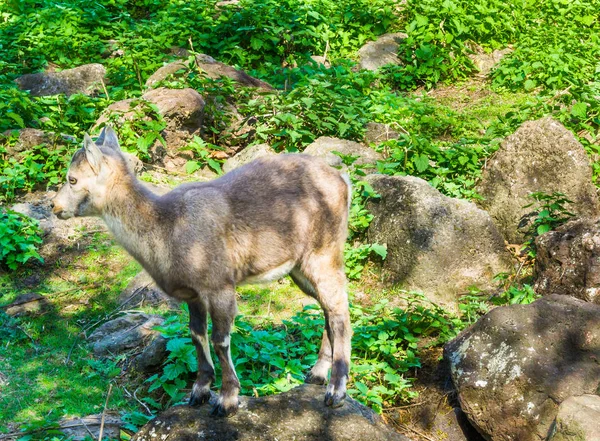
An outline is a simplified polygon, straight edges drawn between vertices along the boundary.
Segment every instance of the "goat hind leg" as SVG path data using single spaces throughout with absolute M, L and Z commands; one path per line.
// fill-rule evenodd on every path
M 333 354 L 327 320 L 326 321 L 325 328 L 323 332 L 322 339 L 317 361 L 309 373 L 305 376 L 305 383 L 322 385 L 326 383 L 329 370 L 332 364 L 332 356 Z M 317 295 L 315 288 L 311 283 L 297 267 L 291 271 L 290 276 L 296 285 L 307 295 L 316 299 Z
M 207 312 L 205 304 L 200 300 L 188 301 L 188 307 L 190 315 L 190 329 L 192 340 L 196 349 L 198 361 L 198 372 L 196 382 L 195 380 L 189 402 L 190 406 L 201 405 L 209 401 L 211 396 L 210 387 L 215 378 L 214 366 L 211 358 L 207 333 Z
M 334 270 L 329 273 L 319 275 L 315 282 L 315 286 L 318 294 L 318 299 L 324 311 L 332 347 L 333 359 L 331 377 L 325 395 L 325 404 L 335 408 L 343 405 L 346 394 L 346 385 L 349 373 L 351 353 L 351 341 L 352 331 L 350 321 L 348 299 L 345 290 L 345 276 L 343 270 Z

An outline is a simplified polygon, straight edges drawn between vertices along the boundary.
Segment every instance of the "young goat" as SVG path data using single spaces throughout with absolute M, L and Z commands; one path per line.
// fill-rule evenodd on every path
M 222 387 L 218 403 L 212 411 L 213 415 L 226 416 L 236 413 L 240 386 L 230 354 L 230 331 L 237 312 L 235 288 L 238 284 L 274 281 L 288 273 L 301 290 L 319 302 L 325 314 L 326 326 L 316 364 L 306 376 L 306 382 L 324 384 L 331 366 L 331 377 L 325 396 L 325 405 L 334 407 L 341 406 L 345 398 L 351 351 L 351 333 L 343 261 L 343 249 L 347 234 L 350 188 L 347 178 L 320 159 L 300 154 L 286 154 L 257 160 L 210 182 L 183 184 L 163 196 L 156 195 L 139 182 L 129 169 L 121 152 L 116 134 L 111 127 L 106 127 L 95 143 L 86 133 L 83 147 L 74 154 L 67 176 L 68 181 L 59 191 L 53 201 L 53 211 L 61 220 L 76 216 L 101 216 L 120 243 L 146 270 L 168 295 L 188 303 L 192 339 L 197 351 L 198 373 L 191 395 L 190 405 L 199 405 L 208 401 L 215 376 L 207 339 L 207 312 L 211 317 L 213 325 L 211 339 L 222 368 Z

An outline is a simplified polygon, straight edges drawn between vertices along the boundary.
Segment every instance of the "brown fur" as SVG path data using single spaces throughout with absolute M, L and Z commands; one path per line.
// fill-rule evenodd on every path
M 324 383 L 333 359 L 333 369 L 325 400 L 327 405 L 337 406 L 343 403 L 350 359 L 350 328 L 343 262 L 343 248 L 347 233 L 349 187 L 347 179 L 320 159 L 300 154 L 281 155 L 257 160 L 208 183 L 192 183 L 181 185 L 163 196 L 157 196 L 140 183 L 128 169 L 118 146 L 118 140 L 111 128 L 107 128 L 95 143 L 85 135 L 84 148 L 75 153 L 67 177 L 78 182 L 64 185 L 54 200 L 54 211 L 60 217 L 95 215 L 103 218 L 117 239 L 144 267 L 166 293 L 189 303 L 191 336 L 197 348 L 199 368 L 191 399 L 193 405 L 207 401 L 214 372 L 207 348 L 206 321 L 209 312 L 213 322 L 212 342 L 223 369 L 221 400 L 214 410 L 217 415 L 232 414 L 237 408 L 238 380 L 230 358 L 229 333 L 236 313 L 235 286 L 246 281 L 252 282 L 266 275 L 277 278 L 289 273 L 303 291 L 316 298 L 324 309 L 327 325 L 317 363 L 307 378 L 307 381 Z

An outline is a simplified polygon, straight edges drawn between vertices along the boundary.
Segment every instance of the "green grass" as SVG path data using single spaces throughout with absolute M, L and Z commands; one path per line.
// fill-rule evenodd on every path
M 109 381 L 114 374 L 100 368 L 95 362 L 85 337 L 116 307 L 117 296 L 127 282 L 139 269 L 139 265 L 130 258 L 103 233 L 94 233 L 94 237 L 85 253 L 65 268 L 45 269 L 44 278 L 33 290 L 47 298 L 47 306 L 41 315 L 13 318 L 0 311 L 0 371 L 4 376 L 4 382 L 0 387 L 0 431 L 7 431 L 9 424 L 23 424 L 52 423 L 64 416 L 80 416 L 101 412 Z M 20 287 L 23 281 L 37 271 L 30 269 L 20 273 L 19 277 L 3 275 L 0 279 L 1 304 L 6 305 L 28 290 Z M 123 398 L 123 389 L 116 387 L 113 392 L 109 406 L 113 409 L 126 409 L 132 406 Z

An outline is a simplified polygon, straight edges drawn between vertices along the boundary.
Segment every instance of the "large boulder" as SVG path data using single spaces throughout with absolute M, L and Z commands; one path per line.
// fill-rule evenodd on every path
M 600 218 L 588 218 L 574 220 L 540 236 L 536 240 L 536 256 L 534 272 L 535 278 L 534 290 L 541 295 L 555 294 L 571 295 L 583 300 L 600 304 Z
M 205 73 L 209 78 L 218 79 L 221 77 L 226 77 L 231 79 L 243 86 L 257 88 L 265 90 L 273 90 L 272 86 L 265 82 L 249 75 L 244 71 L 217 61 L 213 58 L 204 54 L 198 54 L 193 61 L 196 67 Z M 189 69 L 190 60 L 178 60 L 163 66 L 150 76 L 146 82 L 146 87 L 152 88 L 159 82 L 164 80 L 169 76 L 181 70 L 185 70 Z
M 166 126 L 161 133 L 167 144 L 166 148 L 157 140 L 149 150 L 153 161 L 164 164 L 170 163 L 166 157 L 175 158 L 180 157 L 185 159 L 176 163 L 176 167 L 185 164 L 186 160 L 191 158 L 191 154 L 180 151 L 195 137 L 201 134 L 205 103 L 202 97 L 192 88 L 178 89 L 157 88 L 146 92 L 140 99 L 130 99 L 119 101 L 110 105 L 101 115 L 95 125 L 95 129 L 108 122 L 112 114 L 117 116 L 117 128 L 126 121 L 131 121 L 143 115 L 142 105 L 144 101 L 155 105 L 160 116 L 165 120 Z
M 549 439 L 549 441 L 596 441 L 600 440 L 600 396 L 596 395 L 581 395 L 583 396 L 571 397 L 564 401 L 560 404 L 552 436 Z
M 64 70 L 59 72 L 54 72 L 27 74 L 20 77 L 15 80 L 21 90 L 28 90 L 32 96 L 43 96 L 61 94 L 70 95 L 78 93 L 89 95 L 93 94 L 102 89 L 102 85 L 106 74 L 106 69 L 100 64 L 87 64 L 71 69 Z
M 360 68 L 374 71 L 387 64 L 399 64 L 398 51 L 400 42 L 408 37 L 405 33 L 390 33 L 379 36 L 375 41 L 371 41 L 367 43 L 358 51 L 359 63 Z
M 470 202 L 445 196 L 422 179 L 409 176 L 368 175 L 366 179 L 381 197 L 370 201 L 368 207 L 374 218 L 368 230 L 369 243 L 387 244 L 388 253 L 383 265 L 388 279 L 407 288 L 422 291 L 434 300 L 450 305 L 455 305 L 457 294 L 466 292 L 469 287 L 475 285 L 482 289 L 492 288 L 492 277 L 497 273 L 511 270 L 511 261 L 501 236 L 488 214 Z
M 531 207 L 523 208 L 534 201 L 529 195 L 533 192 L 543 192 L 549 194 L 556 192 L 564 193 L 573 203 L 568 206 L 569 210 L 577 214 L 592 215 L 598 213 L 598 201 L 596 189 L 592 182 L 592 172 L 589 159 L 581 144 L 575 139 L 574 135 L 561 124 L 548 117 L 539 120 L 526 122 L 512 135 L 504 140 L 499 149 L 488 163 L 477 190 L 483 198 L 480 205 L 489 212 L 507 241 L 511 243 L 523 243 L 525 234 L 517 229 L 521 218 L 532 211 Z
M 223 171 L 228 172 L 261 157 L 274 155 L 277 153 L 267 144 L 263 143 L 247 147 L 239 152 L 231 158 L 227 159 L 223 165 Z
M 343 162 L 341 158 L 332 152 L 338 152 L 344 155 L 358 156 L 354 164 L 359 165 L 375 165 L 378 161 L 383 159 L 382 155 L 371 148 L 360 143 L 353 141 L 323 136 L 317 139 L 305 148 L 304 153 L 323 158 L 333 167 L 339 167 L 343 166 Z
M 150 343 L 152 339 L 158 336 L 160 333 L 152 328 L 161 325 L 164 321 L 163 317 L 136 312 L 134 313 L 129 313 L 105 323 L 98 328 L 90 335 L 88 339 L 92 346 L 93 351 L 95 355 L 100 357 L 125 353 L 133 350 L 138 351 Z
M 265 441 L 288 440 L 317 441 L 410 441 L 406 437 L 396 432 L 384 424 L 379 416 L 370 409 L 350 398 L 346 398 L 344 406 L 337 409 L 326 408 L 323 403 L 325 387 L 313 385 L 303 385 L 282 394 L 258 398 L 240 397 L 241 407 L 235 416 L 225 419 L 216 419 L 209 415 L 211 406 L 207 405 L 197 408 L 187 406 L 176 406 L 164 412 L 140 429 L 131 441 L 153 441 L 167 438 L 179 441 L 234 441 Z
M 600 306 L 567 296 L 551 295 L 540 299 L 529 305 L 513 305 L 494 309 L 446 345 L 444 357 L 450 364 L 452 379 L 457 390 L 461 407 L 471 421 L 486 438 L 493 441 L 537 441 L 546 440 L 561 403 L 570 397 L 586 394 L 599 394 L 600 380 Z

